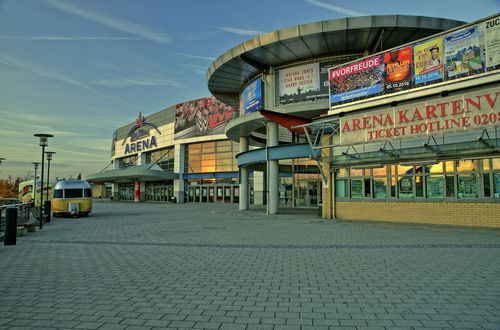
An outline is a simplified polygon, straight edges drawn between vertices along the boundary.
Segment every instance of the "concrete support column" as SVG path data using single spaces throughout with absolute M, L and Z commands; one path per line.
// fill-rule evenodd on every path
M 186 149 L 185 145 L 177 144 L 174 150 L 174 173 L 178 173 L 179 177 L 178 179 L 174 179 L 174 196 L 179 204 L 185 202 L 184 198 L 185 192 L 185 183 L 183 177 L 184 172 L 185 174 L 185 157 Z
M 332 181 L 332 176 L 330 172 L 330 163 L 329 159 L 332 155 L 332 147 L 322 149 L 323 156 L 323 160 L 321 162 L 322 172 L 326 175 L 328 182 L 326 186 L 322 179 L 322 219 L 333 219 L 334 197 L 334 181 Z M 322 136 L 321 142 L 323 146 L 331 145 L 331 139 L 327 136 Z
M 239 200 L 239 210 L 249 210 L 249 188 L 248 173 L 248 169 L 242 167 L 240 170 L 240 178 L 239 189 L 240 193 Z M 249 138 L 245 136 L 241 136 L 239 140 L 239 151 L 242 152 L 248 151 Z
M 279 210 L 279 160 L 267 160 L 267 167 L 268 171 L 267 175 L 268 207 L 268 214 L 277 214 Z M 272 147 L 278 145 L 278 124 L 274 122 L 267 122 L 267 130 L 266 134 L 267 138 L 267 147 Z

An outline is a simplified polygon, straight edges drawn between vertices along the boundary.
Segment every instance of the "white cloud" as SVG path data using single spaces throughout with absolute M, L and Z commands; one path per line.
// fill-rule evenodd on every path
M 212 61 L 216 59 L 217 58 L 212 57 L 202 56 L 194 55 L 183 53 L 177 53 L 176 55 L 182 56 L 185 57 L 200 59 L 203 59 Z
M 57 8 L 77 15 L 100 23 L 110 27 L 118 31 L 128 33 L 146 39 L 160 43 L 170 43 L 172 40 L 168 34 L 160 31 L 156 31 L 148 27 L 135 23 L 111 17 L 104 14 L 76 6 L 68 1 L 50 0 L 45 0 L 45 2 Z
M 239 35 L 246 36 L 255 36 L 265 34 L 266 32 L 259 31 L 255 30 L 248 30 L 235 28 L 227 27 L 220 27 L 219 29 L 227 32 Z
M 368 14 L 354 10 L 349 9 L 344 7 L 338 6 L 315 0 L 303 0 L 310 4 L 332 11 L 337 12 L 343 15 L 354 16 L 363 16 Z

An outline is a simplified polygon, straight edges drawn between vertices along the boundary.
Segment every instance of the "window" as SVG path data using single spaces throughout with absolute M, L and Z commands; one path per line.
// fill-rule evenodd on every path
M 61 189 L 57 189 L 55 190 L 54 190 L 53 194 L 53 198 L 63 198 L 63 190 Z
M 91 189 L 86 188 L 88 189 L 84 189 L 84 197 L 92 197 L 92 193 Z
M 83 189 L 79 188 L 81 189 L 65 189 L 64 192 L 64 198 L 82 198 L 83 194 Z
M 235 156 L 239 151 L 239 147 L 237 143 L 227 140 L 220 141 L 216 141 L 199 143 L 187 145 L 186 150 L 186 166 L 188 173 L 227 172 L 236 171 L 238 170 L 237 163 Z

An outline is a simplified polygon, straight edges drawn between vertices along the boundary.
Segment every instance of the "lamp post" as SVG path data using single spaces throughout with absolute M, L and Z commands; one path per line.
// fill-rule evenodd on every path
M 36 207 L 36 186 L 37 172 L 38 166 L 41 164 L 38 162 L 32 162 L 33 166 L 34 164 L 35 173 L 33 187 L 33 207 Z
M 52 152 L 48 151 L 44 153 L 47 155 L 48 168 L 47 169 L 47 184 L 51 185 L 50 184 L 50 163 L 52 159 L 52 155 L 55 154 L 56 154 L 56 152 Z M 46 199 L 49 200 L 49 189 L 47 189 Z
M 42 148 L 41 175 L 41 186 L 40 207 L 39 225 L 39 229 L 43 229 L 43 200 L 44 178 L 44 165 L 45 147 L 48 146 L 48 138 L 53 137 L 53 135 L 49 134 L 34 134 L 35 137 L 39 137 L 39 144 Z

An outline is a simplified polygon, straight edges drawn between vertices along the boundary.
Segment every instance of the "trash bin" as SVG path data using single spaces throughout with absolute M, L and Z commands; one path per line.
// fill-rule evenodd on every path
M 321 217 L 322 217 L 322 203 L 318 203 L 318 216 Z

